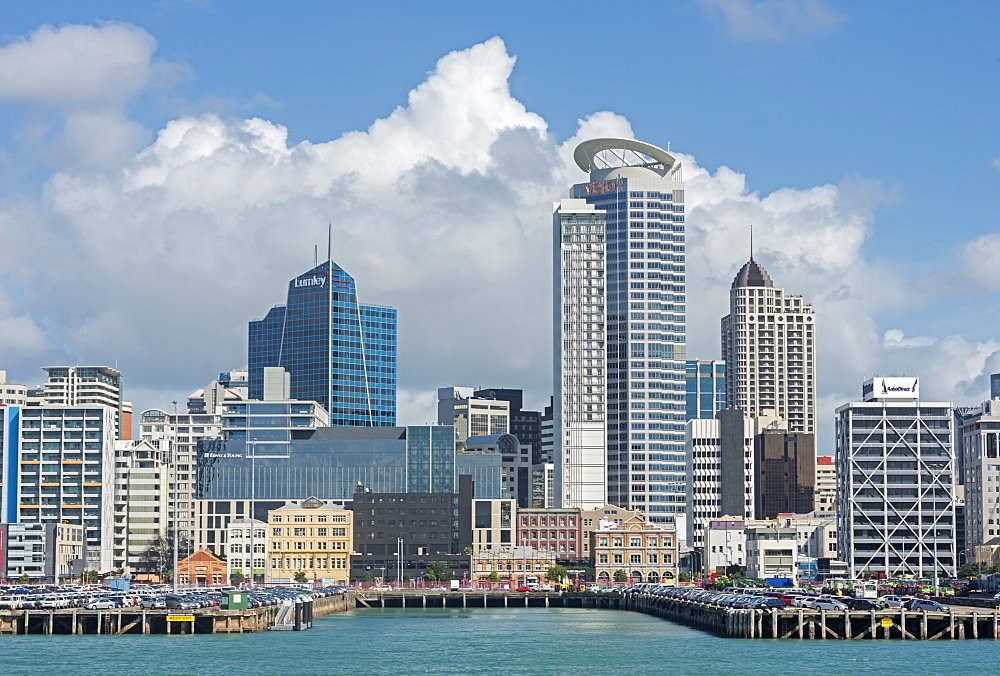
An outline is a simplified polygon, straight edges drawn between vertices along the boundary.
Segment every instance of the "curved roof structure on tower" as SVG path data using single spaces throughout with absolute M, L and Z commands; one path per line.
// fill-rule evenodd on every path
M 613 138 L 598 138 L 588 140 L 578 145 L 574 152 L 574 159 L 581 170 L 589 172 L 620 167 L 661 167 L 668 171 L 677 161 L 675 157 L 666 151 L 654 145 L 633 139 Z
M 740 269 L 733 282 L 731 288 L 733 289 L 741 287 L 773 287 L 772 280 L 762 266 L 751 257 L 748 262 Z

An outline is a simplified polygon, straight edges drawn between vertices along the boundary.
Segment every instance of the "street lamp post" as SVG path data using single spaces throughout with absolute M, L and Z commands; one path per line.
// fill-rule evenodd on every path
M 397 539 L 397 587 L 402 588 L 402 572 L 403 568 L 402 564 L 403 542 L 403 538 L 399 537 Z
M 169 440 L 170 444 L 173 482 L 172 490 L 173 494 L 173 563 L 172 586 L 173 592 L 176 594 L 178 590 L 178 468 L 176 446 L 177 412 L 177 401 L 173 401 L 174 413 L 172 438 Z

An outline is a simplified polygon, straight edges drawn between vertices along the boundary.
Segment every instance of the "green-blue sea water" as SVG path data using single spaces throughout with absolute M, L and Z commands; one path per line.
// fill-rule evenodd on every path
M 159 674 L 352 674 L 538 674 L 542 675 L 761 674 L 979 674 L 1000 673 L 1000 640 L 934 641 L 741 640 L 724 639 L 639 613 L 609 610 L 535 609 L 359 609 L 318 619 L 310 631 L 236 635 L 152 636 L 0 636 L 0 675 L 47 674 L 52 676 Z

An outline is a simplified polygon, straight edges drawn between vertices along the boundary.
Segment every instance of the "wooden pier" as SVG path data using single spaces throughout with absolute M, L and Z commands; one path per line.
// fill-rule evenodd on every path
M 643 594 L 622 595 L 601 593 L 537 593 L 461 591 L 449 592 L 393 591 L 388 592 L 359 591 L 338 596 L 313 599 L 309 612 L 295 615 L 310 620 L 300 628 L 308 628 L 312 618 L 357 608 L 583 608 L 625 610 L 644 613 L 728 638 L 819 640 L 931 640 L 1000 639 L 1000 614 L 994 609 L 973 607 L 945 612 L 908 611 L 897 608 L 874 611 L 837 611 L 787 607 L 763 610 L 725 608 L 687 600 Z M 79 609 L 0 611 L 0 634 L 89 634 L 93 635 L 156 634 L 179 635 L 190 634 L 251 633 L 277 628 L 280 606 L 243 610 L 204 609 L 195 611 L 175 611 L 131 609 L 88 611 Z M 192 620 L 170 621 L 169 616 L 188 615 Z
M 972 609 L 968 612 L 952 610 L 945 612 L 911 611 L 900 609 L 887 609 L 875 611 L 854 611 L 820 610 L 790 607 L 762 610 L 724 608 L 681 599 L 639 594 L 619 598 L 618 608 L 641 612 L 704 630 L 728 638 L 871 640 L 878 639 L 927 640 L 1000 639 L 1000 614 L 993 610 Z
M 81 609 L 0 611 L 0 634 L 85 634 L 98 635 L 153 634 L 179 635 L 192 634 L 249 633 L 269 630 L 274 626 L 281 606 L 269 606 L 260 608 L 241 610 L 222 610 L 218 608 L 194 610 L 147 610 L 139 608 L 130 608 L 111 610 L 85 610 Z M 347 610 L 355 607 L 354 594 L 317 598 L 312 600 L 309 619 Z

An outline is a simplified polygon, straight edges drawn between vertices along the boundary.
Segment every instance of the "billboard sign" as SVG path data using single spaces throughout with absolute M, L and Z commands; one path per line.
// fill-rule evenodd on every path
M 915 377 L 875 377 L 863 383 L 863 401 L 896 400 L 915 400 L 919 398 L 919 379 Z

